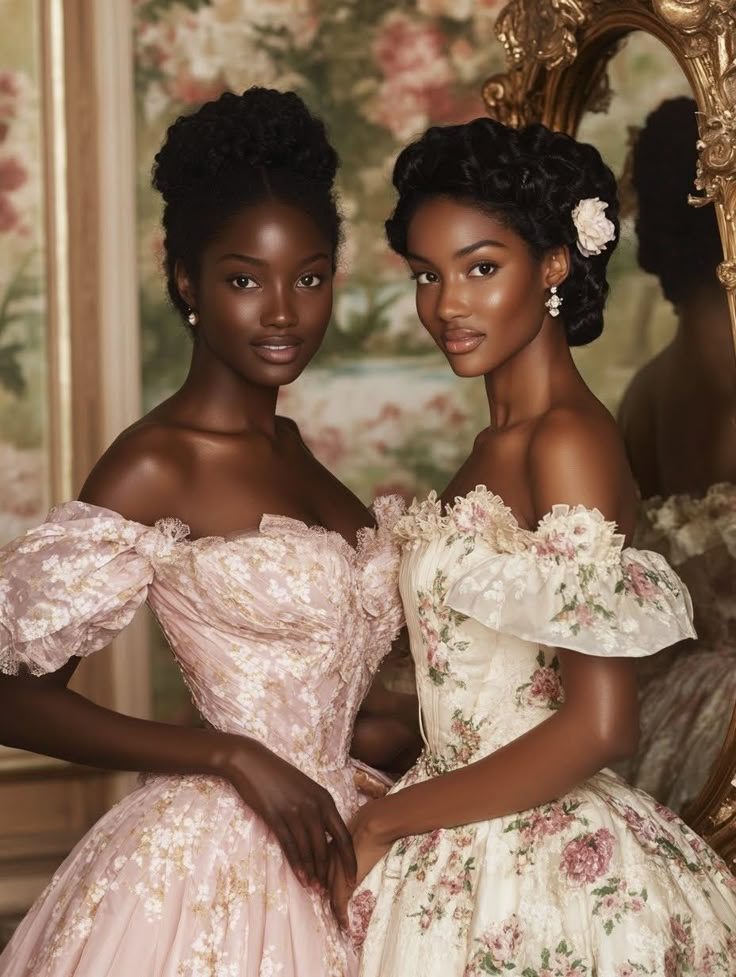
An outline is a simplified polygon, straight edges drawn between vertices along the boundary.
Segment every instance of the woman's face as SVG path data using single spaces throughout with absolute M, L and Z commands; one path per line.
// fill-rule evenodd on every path
M 416 283 L 416 304 L 420 320 L 447 358 L 454 372 L 463 377 L 485 375 L 503 365 L 537 336 L 545 319 L 548 288 L 565 278 L 566 256 L 558 251 L 536 261 L 523 239 L 499 221 L 468 204 L 444 197 L 426 200 L 415 212 L 408 229 L 408 262 Z
M 243 208 L 203 249 L 196 289 L 181 266 L 177 268 L 177 283 L 183 298 L 197 313 L 198 321 L 194 329 L 197 343 L 203 344 L 210 354 L 249 382 L 272 387 L 290 383 L 298 377 L 319 348 L 331 316 L 333 293 L 333 252 L 327 238 L 308 214 L 294 207 L 273 199 Z

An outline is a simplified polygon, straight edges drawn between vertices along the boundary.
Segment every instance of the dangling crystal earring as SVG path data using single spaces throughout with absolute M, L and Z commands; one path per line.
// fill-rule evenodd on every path
M 192 327 L 196 326 L 198 322 L 198 318 L 197 314 L 191 307 L 187 316 L 187 320 Z
M 550 290 L 550 297 L 546 300 L 545 305 L 552 317 L 558 316 L 560 307 L 562 305 L 563 299 L 557 293 L 557 286 L 552 286 Z

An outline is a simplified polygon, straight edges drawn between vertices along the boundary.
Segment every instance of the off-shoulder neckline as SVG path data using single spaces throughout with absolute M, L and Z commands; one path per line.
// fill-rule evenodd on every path
M 409 540 L 418 536 L 427 538 L 436 534 L 456 530 L 461 532 L 469 530 L 488 533 L 503 550 L 531 547 L 561 519 L 585 517 L 602 528 L 619 549 L 625 545 L 625 536 L 618 532 L 617 524 L 607 519 L 598 508 L 564 503 L 555 504 L 542 516 L 534 530 L 522 526 L 512 509 L 495 493 L 485 485 L 479 484 L 464 496 L 456 496 L 452 502 L 443 504 L 437 492 L 433 489 L 424 500 L 414 499 L 403 518 L 399 520 L 395 532 L 398 537 Z M 489 527 L 489 516 L 492 523 Z
M 136 527 L 142 531 L 159 533 L 172 543 L 200 549 L 219 544 L 226 544 L 248 538 L 269 536 L 269 531 L 287 527 L 291 533 L 305 537 L 315 537 L 329 540 L 349 555 L 356 556 L 363 552 L 367 543 L 381 527 L 379 518 L 374 526 L 360 527 L 354 544 L 350 542 L 338 531 L 316 524 L 310 524 L 298 518 L 276 513 L 263 513 L 256 527 L 238 530 L 222 535 L 211 534 L 192 539 L 190 526 L 177 517 L 162 517 L 152 525 L 129 519 L 115 510 L 79 500 L 73 500 L 56 505 L 49 515 L 66 508 L 91 510 L 96 514 Z M 372 504 L 381 503 L 390 505 L 394 501 L 399 501 L 397 496 L 381 496 Z

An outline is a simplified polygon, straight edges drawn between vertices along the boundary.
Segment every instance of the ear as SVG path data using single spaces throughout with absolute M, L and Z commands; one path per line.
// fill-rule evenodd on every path
M 570 256 L 569 251 L 566 245 L 561 245 L 552 249 L 545 254 L 543 261 L 543 279 L 545 288 L 561 285 L 569 275 L 570 271 Z
M 197 307 L 197 302 L 195 292 L 190 278 L 181 261 L 177 259 L 174 269 L 174 275 L 176 286 L 180 296 L 187 305 L 195 311 Z

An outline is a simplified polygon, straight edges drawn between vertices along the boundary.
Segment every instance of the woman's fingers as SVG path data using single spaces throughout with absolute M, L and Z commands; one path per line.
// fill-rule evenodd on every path
M 351 836 L 330 796 L 329 803 L 325 802 L 325 808 L 323 814 L 327 829 L 338 851 L 344 872 L 347 880 L 354 884 L 357 871 L 357 864 Z
M 306 826 L 311 843 L 317 880 L 324 889 L 328 889 L 328 872 L 330 860 L 326 832 L 326 828 L 319 811 L 315 811 L 314 816 L 309 819 Z
M 330 888 L 330 895 L 332 908 L 338 922 L 343 929 L 347 930 L 349 925 L 348 914 L 348 904 L 352 889 L 347 883 L 341 862 L 336 860 L 335 865 L 333 882 Z
M 300 882 L 303 886 L 308 887 L 309 883 L 309 878 L 300 849 L 288 823 L 284 820 L 280 820 L 273 824 L 273 830 L 292 869 Z
M 305 822 L 305 818 L 303 812 L 297 812 L 286 821 L 291 834 L 295 841 L 299 855 L 302 869 L 309 885 L 319 881 L 318 871 L 316 866 L 311 834 Z

